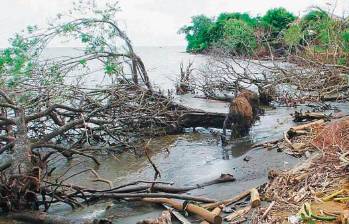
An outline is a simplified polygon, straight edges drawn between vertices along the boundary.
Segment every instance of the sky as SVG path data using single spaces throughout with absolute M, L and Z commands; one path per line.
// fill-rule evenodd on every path
M 135 46 L 183 46 L 186 44 L 183 35 L 176 34 L 180 27 L 189 23 L 192 16 L 202 14 L 209 16 L 216 16 L 222 12 L 247 12 L 254 16 L 264 14 L 268 9 L 278 7 L 283 7 L 297 15 L 303 15 L 311 6 L 320 6 L 327 9 L 336 5 L 335 9 L 335 13 L 340 16 L 349 14 L 349 0 L 245 0 L 118 0 L 122 10 L 118 16 L 119 23 L 129 36 Z M 9 39 L 16 32 L 20 31 L 28 25 L 37 25 L 42 26 L 47 23 L 48 19 L 54 17 L 58 13 L 66 11 L 72 6 L 73 0 L 1 0 L 0 17 L 0 47 L 6 47 Z M 107 0 L 97 0 L 98 2 Z

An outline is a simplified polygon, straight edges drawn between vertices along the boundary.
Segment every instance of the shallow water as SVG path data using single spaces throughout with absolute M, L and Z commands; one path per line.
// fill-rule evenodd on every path
M 268 110 L 253 127 L 249 136 L 232 142 L 229 146 L 222 147 L 217 134 L 221 130 L 213 129 L 198 129 L 196 133 L 189 132 L 185 134 L 173 136 L 167 136 L 155 139 L 151 142 L 152 154 L 152 159 L 161 172 L 161 181 L 174 182 L 176 186 L 186 186 L 209 181 L 216 178 L 222 173 L 229 173 L 235 176 L 236 182 L 215 185 L 191 191 L 190 194 L 219 199 L 229 198 L 249 188 L 259 186 L 267 181 L 267 173 L 272 169 L 286 169 L 295 165 L 300 160 L 283 153 L 278 152 L 274 149 L 270 151 L 260 148 L 250 149 L 255 142 L 262 142 L 280 138 L 285 130 L 294 125 L 289 114 L 291 109 L 281 107 L 274 110 Z M 56 207 L 53 211 L 71 216 L 94 217 L 101 217 L 113 215 L 115 223 L 134 223 L 145 218 L 156 217 L 162 212 L 161 207 L 136 203 L 120 203 L 112 204 L 111 208 L 105 211 L 105 207 L 110 207 L 111 203 L 101 203 L 84 209 L 80 209 L 72 212 L 68 209 Z M 128 153 L 124 153 L 117 158 L 105 158 L 102 164 L 97 170 L 102 177 L 113 181 L 115 186 L 137 180 L 152 180 L 154 172 L 150 165 L 144 157 L 136 157 Z M 94 177 L 87 174 L 70 180 L 71 183 L 84 185 L 98 188 L 107 187 L 103 184 L 91 184 L 90 180 Z M 88 162 L 75 168 L 72 172 L 82 169 L 93 163 Z M 250 160 L 248 162 L 244 161 L 245 156 Z
M 151 158 L 161 172 L 161 181 L 174 182 L 176 186 L 183 186 L 197 184 L 217 178 L 222 173 L 229 173 L 235 176 L 236 182 L 215 185 L 191 191 L 190 194 L 219 199 L 229 198 L 247 189 L 266 183 L 268 171 L 272 169 L 287 169 L 301 161 L 283 153 L 278 152 L 274 149 L 270 151 L 260 148 L 251 149 L 252 144 L 282 138 L 283 132 L 287 130 L 294 125 L 289 114 L 294 112 L 293 108 L 278 107 L 274 110 L 268 110 L 256 123 L 247 137 L 233 141 L 226 147 L 221 146 L 218 133 L 222 130 L 214 129 L 198 129 L 194 134 L 189 128 L 186 134 L 161 137 L 152 140 L 150 146 L 152 150 Z M 75 173 L 92 166 L 103 178 L 111 180 L 115 186 L 138 180 L 153 180 L 154 172 L 146 158 L 137 156 L 131 153 L 124 153 L 116 157 L 106 156 L 100 159 L 103 163 L 98 168 L 89 160 L 76 159 L 68 163 L 61 162 L 62 171 L 54 173 L 57 176 L 64 172 L 69 166 L 75 166 L 67 174 Z M 114 223 L 134 223 L 145 218 L 156 217 L 162 212 L 162 207 L 139 203 L 116 203 L 106 202 L 73 211 L 65 206 L 56 206 L 49 212 L 75 217 L 108 217 L 113 219 Z M 201 56 L 185 54 L 182 48 L 147 48 L 139 51 L 147 67 L 150 76 L 154 82 L 164 90 L 172 88 L 178 73 L 180 61 L 195 60 L 195 66 L 200 66 L 205 59 Z M 195 99 L 188 94 L 177 99 L 181 104 L 211 112 L 227 112 L 227 103 L 211 100 Z M 91 182 L 93 175 L 87 173 L 70 179 L 68 182 L 92 188 L 107 188 L 105 184 Z M 338 104 L 341 110 L 348 111 L 348 104 Z M 249 161 L 244 161 L 245 156 Z

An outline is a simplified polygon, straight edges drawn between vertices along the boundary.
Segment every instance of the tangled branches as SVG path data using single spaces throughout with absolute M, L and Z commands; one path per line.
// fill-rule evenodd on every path
M 49 195 L 53 201 L 63 201 L 74 207 L 75 203 L 43 187 L 44 183 L 55 168 L 47 164 L 54 155 L 59 154 L 71 160 L 74 154 L 92 159 L 98 166 L 99 162 L 93 152 L 100 152 L 104 151 L 116 153 L 124 149 L 136 149 L 138 143 L 142 138 L 180 130 L 176 124 L 179 114 L 175 105 L 166 98 L 154 92 L 142 61 L 134 52 L 130 41 L 126 35 L 118 26 L 116 19 L 117 5 L 107 5 L 101 10 L 95 1 L 82 1 L 73 9 L 74 19 L 69 15 L 59 15 L 56 21 L 46 30 L 40 30 L 36 27 L 28 27 L 28 33 L 18 35 L 13 39 L 10 47 L 0 52 L 0 153 L 1 157 L 0 170 L 0 186 L 1 208 L 5 211 L 17 211 L 23 209 L 37 209 L 43 205 L 47 207 L 45 195 Z M 80 41 L 82 47 L 69 56 L 49 56 L 47 48 L 51 42 L 63 38 L 69 38 L 74 41 Z M 39 195 L 43 195 L 40 204 L 37 199 Z M 88 18 L 82 17 L 89 14 Z
M 223 49 L 215 49 L 210 52 L 209 59 L 206 65 L 200 72 L 196 79 L 196 86 L 206 97 L 218 99 L 222 98 L 221 94 L 226 97 L 236 94 L 242 87 L 251 89 L 259 92 L 262 103 L 268 103 L 274 100 L 287 105 L 294 105 L 294 103 L 309 101 L 314 101 L 335 100 L 347 97 L 348 83 L 348 75 L 349 69 L 344 66 L 338 66 L 318 63 L 306 58 L 292 55 L 284 57 L 288 62 L 278 60 L 264 61 L 256 59 L 250 59 L 240 60 L 235 58 Z

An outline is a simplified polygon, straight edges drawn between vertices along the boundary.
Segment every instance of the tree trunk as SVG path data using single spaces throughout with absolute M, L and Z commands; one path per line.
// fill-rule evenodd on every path
M 17 128 L 16 137 L 14 143 L 12 158 L 13 159 L 10 171 L 11 174 L 16 174 L 20 173 L 24 174 L 28 173 L 31 169 L 32 168 L 31 159 L 31 154 L 32 156 L 30 142 L 28 136 L 27 123 L 26 125 L 25 114 L 24 109 L 18 109 L 16 112 L 16 120 L 15 120 Z
M 197 127 L 204 127 L 221 128 L 223 127 L 223 123 L 225 119 L 226 115 L 225 113 L 221 113 L 203 112 L 187 112 L 180 117 L 178 122 L 180 127 L 184 128 Z

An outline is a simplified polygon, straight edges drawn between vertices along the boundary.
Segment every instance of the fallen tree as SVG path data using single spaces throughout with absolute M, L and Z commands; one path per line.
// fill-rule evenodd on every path
M 97 177 L 94 181 L 107 183 L 112 190 L 112 182 L 100 177 L 94 170 L 90 168 L 74 174 L 65 173 L 53 180 L 49 178 L 56 169 L 57 158 L 72 159 L 76 156 L 86 157 L 99 166 L 98 155 L 102 153 L 116 154 L 126 150 L 137 151 L 144 148 L 146 140 L 154 136 L 181 132 L 185 127 L 208 126 L 218 127 L 223 118 L 223 114 L 213 114 L 193 110 L 177 104 L 153 90 L 143 62 L 135 53 L 127 36 L 119 27 L 115 18 L 119 9 L 117 5 L 108 5 L 100 10 L 95 10 L 101 6 L 92 1 L 80 1 L 73 11 L 74 19 L 69 15 L 60 15 L 46 30 L 28 26 L 28 32 L 15 36 L 11 41 L 11 47 L 0 51 L 0 194 L 1 198 L 0 209 L 4 212 L 11 212 L 19 219 L 35 220 L 50 223 L 52 219 L 58 222 L 70 221 L 62 217 L 53 217 L 38 213 L 30 215 L 16 213 L 25 210 L 48 210 L 53 204 L 64 203 L 75 208 L 94 201 L 109 199 L 120 200 L 132 200 L 153 197 L 163 197 L 214 203 L 216 200 L 188 195 L 165 193 L 149 193 L 148 190 L 178 193 L 217 183 L 235 180 L 230 176 L 224 176 L 220 179 L 200 185 L 183 188 L 177 188 L 155 184 L 143 186 L 136 191 L 121 189 L 112 191 L 88 189 L 69 184 L 68 179 L 86 172 L 91 172 Z M 73 56 L 49 57 L 45 54 L 50 43 L 63 38 L 80 42 L 84 50 L 75 52 Z M 95 70 L 104 71 L 96 74 Z M 79 220 L 82 223 L 89 220 Z M 94 80 L 99 78 L 99 83 Z

